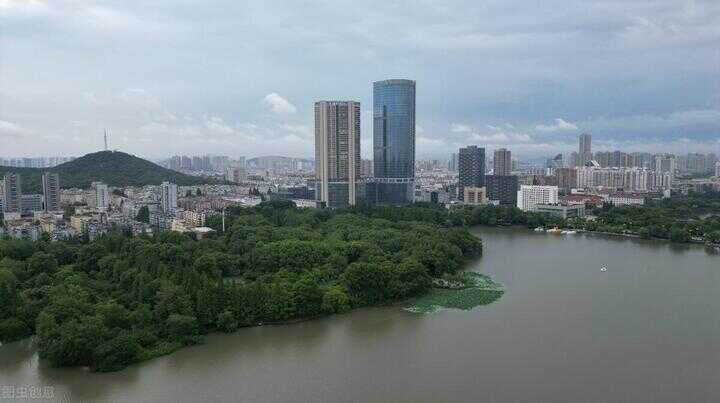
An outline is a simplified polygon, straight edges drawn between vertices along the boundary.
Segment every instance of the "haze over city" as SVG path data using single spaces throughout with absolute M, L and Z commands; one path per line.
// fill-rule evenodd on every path
M 541 6 L 517 1 L 470 2 L 403 2 L 253 3 L 225 1 L 199 5 L 190 1 L 138 1 L 98 2 L 0 0 L 0 156 L 53 155 L 79 155 L 101 149 L 103 129 L 110 128 L 110 147 L 150 158 L 162 158 L 177 154 L 268 155 L 313 156 L 313 103 L 323 99 L 347 99 L 361 102 L 362 156 L 369 159 L 372 148 L 372 81 L 403 77 L 417 82 L 417 157 L 446 158 L 463 145 L 475 144 L 492 149 L 509 146 L 520 157 L 537 158 L 577 149 L 577 134 L 592 132 L 594 149 L 679 153 L 720 151 L 720 83 L 719 66 L 720 3 L 713 1 L 644 1 L 544 2 Z

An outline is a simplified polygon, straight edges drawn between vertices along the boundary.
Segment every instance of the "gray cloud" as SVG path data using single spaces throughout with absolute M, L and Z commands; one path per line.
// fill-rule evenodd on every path
M 577 131 L 591 131 L 598 146 L 659 147 L 680 151 L 699 145 L 716 148 L 720 135 L 719 56 L 716 49 L 720 39 L 720 2 L 714 1 L 640 0 L 571 2 L 552 0 L 541 3 L 514 0 L 466 1 L 369 2 L 284 3 L 219 1 L 206 4 L 188 0 L 141 1 L 0 0 L 0 55 L 0 120 L 24 128 L 23 137 L 0 127 L 0 155 L 80 154 L 100 148 L 102 129 L 110 127 L 116 147 L 151 158 L 182 152 L 250 155 L 265 153 L 312 156 L 312 103 L 318 99 L 359 99 L 365 112 L 372 109 L 371 83 L 375 80 L 401 76 L 417 80 L 418 155 L 441 157 L 463 145 L 506 146 L 523 155 L 542 155 L 574 147 Z M 363 153 L 368 157 L 372 136 L 371 114 L 362 113 Z

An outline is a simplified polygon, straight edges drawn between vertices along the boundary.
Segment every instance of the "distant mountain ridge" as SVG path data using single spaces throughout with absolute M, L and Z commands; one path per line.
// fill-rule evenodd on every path
M 69 162 L 64 163 L 52 168 L 21 168 L 0 166 L 0 179 L 7 172 L 16 172 L 21 176 L 22 188 L 23 193 L 38 193 L 42 192 L 41 178 L 43 172 L 59 173 L 62 188 L 89 188 L 92 181 L 100 181 L 112 186 L 134 186 L 157 185 L 164 181 L 168 181 L 180 185 L 195 185 L 207 183 L 218 183 L 214 179 L 191 176 L 179 172 L 164 168 L 154 163 L 129 154 L 117 151 L 102 151 L 86 155 Z

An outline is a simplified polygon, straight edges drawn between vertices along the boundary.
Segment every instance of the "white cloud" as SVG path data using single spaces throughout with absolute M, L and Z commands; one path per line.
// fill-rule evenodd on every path
M 535 126 L 535 130 L 542 132 L 548 132 L 569 131 L 578 130 L 578 127 L 576 125 L 561 118 L 557 118 L 553 121 L 556 123 L 549 125 L 540 124 Z
M 506 132 L 495 132 L 488 134 L 473 134 L 471 137 L 474 142 L 492 145 L 502 145 L 525 144 L 533 141 L 532 137 L 526 134 Z
M 30 133 L 30 130 L 24 128 L 14 123 L 4 120 L 0 120 L 0 137 L 13 138 L 21 137 L 26 135 Z
M 451 131 L 454 133 L 465 133 L 470 132 L 472 131 L 472 127 L 468 125 L 460 123 L 451 123 Z
M 0 11 L 3 13 L 15 13 L 38 14 L 44 13 L 48 11 L 48 6 L 45 1 L 35 0 L 0 0 Z
M 292 103 L 275 92 L 268 94 L 263 98 L 262 103 L 267 107 L 274 113 L 278 115 L 285 115 L 292 114 L 296 113 L 297 109 Z

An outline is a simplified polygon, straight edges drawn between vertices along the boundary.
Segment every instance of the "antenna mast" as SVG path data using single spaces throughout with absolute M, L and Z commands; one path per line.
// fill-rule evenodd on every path
M 108 136 L 107 129 L 105 129 L 104 132 L 104 150 L 107 151 L 108 149 Z

